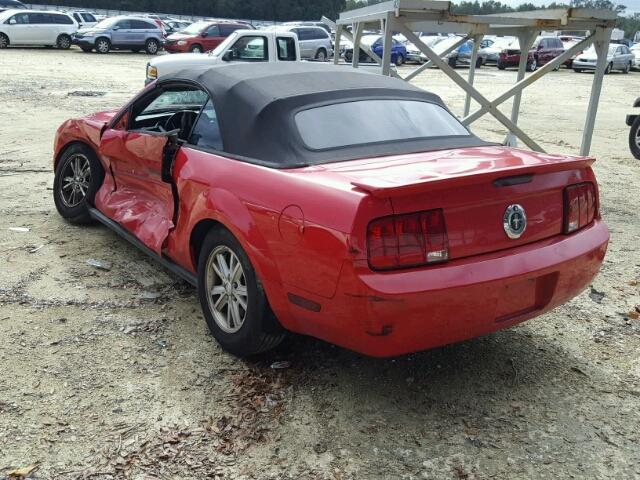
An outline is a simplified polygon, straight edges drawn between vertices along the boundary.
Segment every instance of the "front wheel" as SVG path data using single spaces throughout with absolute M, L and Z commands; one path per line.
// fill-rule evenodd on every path
M 201 45 L 197 44 L 191 46 L 190 49 L 189 49 L 191 53 L 202 53 L 203 49 Z
M 145 50 L 148 54 L 152 55 L 156 55 L 158 53 L 160 46 L 158 40 L 154 39 L 148 39 L 145 44 Z
M 482 57 L 478 57 L 476 61 L 475 67 L 476 69 L 481 68 L 483 64 L 483 60 Z
M 108 54 L 111 48 L 111 42 L 106 38 L 99 38 L 96 42 L 95 47 L 96 51 L 101 54 Z
M 635 158 L 640 160 L 640 115 L 638 115 L 633 122 L 631 128 L 629 135 L 629 144 L 631 152 Z
M 533 72 L 537 69 L 537 61 L 534 57 L 531 62 L 528 64 L 527 69 L 528 71 Z
M 198 268 L 198 295 L 207 324 L 211 332 L 223 349 L 237 356 L 248 356 L 260 353 L 274 348 L 283 340 L 285 333 L 270 308 L 263 288 L 247 255 L 238 241 L 229 231 L 223 228 L 215 228 L 210 231 L 204 241 L 199 255 Z
M 93 204 L 95 196 L 104 179 L 104 170 L 95 153 L 87 145 L 76 144 L 66 149 L 59 161 L 55 173 L 53 189 L 54 195 L 54 202 L 60 215 L 71 222 L 81 224 L 90 222 L 89 207 Z
M 326 61 L 328 56 L 326 51 L 324 48 L 320 48 L 316 53 L 315 58 L 316 60 L 321 61 Z
M 506 68 L 506 64 L 504 62 L 500 61 L 498 61 L 497 64 L 497 68 L 500 70 L 505 70 Z
M 631 68 L 631 63 L 629 62 L 622 71 L 622 73 L 627 74 L 630 72 Z
M 65 50 L 70 48 L 72 43 L 71 38 L 69 35 L 63 34 L 57 38 L 56 45 L 58 49 L 62 49 Z
M 612 63 L 609 63 L 606 68 L 604 72 L 606 74 L 610 74 L 613 68 L 613 67 Z

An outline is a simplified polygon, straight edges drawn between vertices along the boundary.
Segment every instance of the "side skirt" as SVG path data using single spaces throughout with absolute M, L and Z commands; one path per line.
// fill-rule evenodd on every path
M 197 288 L 197 276 L 167 258 L 158 255 L 132 234 L 126 230 L 119 224 L 106 216 L 101 212 L 94 208 L 89 208 L 90 216 L 101 223 L 132 244 L 176 275 L 193 286 Z

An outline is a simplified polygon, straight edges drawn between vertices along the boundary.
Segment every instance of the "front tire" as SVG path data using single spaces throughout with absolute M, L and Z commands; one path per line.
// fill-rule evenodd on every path
M 320 48 L 316 53 L 315 58 L 316 60 L 321 61 L 323 62 L 327 60 L 328 54 L 327 56 L 327 52 L 324 48 Z
M 66 50 L 70 48 L 72 43 L 71 37 L 69 35 L 63 34 L 59 35 L 56 41 L 56 45 L 58 49 Z
M 613 67 L 612 63 L 609 63 L 606 68 L 604 72 L 606 74 L 610 74 L 613 68 Z
M 638 115 L 633 122 L 631 128 L 629 135 L 629 144 L 632 155 L 637 159 L 640 160 L 640 115 Z
M 396 57 L 395 65 L 398 67 L 403 65 L 405 60 L 404 61 L 404 57 L 402 54 L 398 54 Z
M 145 51 L 150 55 L 155 55 L 158 53 L 160 46 L 159 42 L 155 39 L 148 39 L 145 44 Z
M 53 188 L 55 205 L 60 215 L 72 223 L 81 224 L 90 223 L 89 207 L 93 205 L 96 193 L 102 184 L 104 177 L 104 170 L 98 158 L 91 148 L 82 144 L 75 144 L 65 150 L 60 159 L 56 168 Z
M 627 74 L 631 71 L 631 63 L 629 62 L 622 71 L 622 73 Z
M 3 49 L 8 47 L 10 43 L 8 36 L 3 33 L 0 33 L 0 49 Z
M 191 46 L 189 50 L 192 53 L 201 53 L 203 52 L 203 48 L 201 45 L 197 44 L 196 44 L 192 46 Z
M 537 68 L 537 61 L 534 57 L 531 62 L 528 65 L 526 69 L 527 70 L 530 72 L 534 72 Z
M 199 255 L 198 268 L 198 295 L 207 324 L 212 334 L 224 350 L 241 357 L 257 354 L 274 348 L 283 340 L 285 333 L 270 309 L 264 290 L 247 255 L 238 241 L 228 230 L 221 227 L 210 230 L 205 238 Z
M 101 54 L 108 54 L 111 48 L 111 43 L 108 39 L 103 37 L 96 40 L 95 48 L 97 52 Z
M 498 61 L 497 64 L 497 68 L 500 70 L 505 70 L 506 68 L 506 64 L 504 62 L 500 61 Z
M 483 64 L 483 60 L 482 57 L 478 57 L 476 61 L 475 67 L 476 69 L 481 68 Z
M 89 47 L 81 47 L 81 50 L 86 53 L 88 53 L 92 52 L 93 49 Z

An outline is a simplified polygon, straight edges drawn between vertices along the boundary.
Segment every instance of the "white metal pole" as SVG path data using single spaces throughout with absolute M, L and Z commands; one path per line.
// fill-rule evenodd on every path
M 388 76 L 390 75 L 390 71 L 391 69 L 390 65 L 391 61 L 392 45 L 393 23 L 391 14 L 387 14 L 387 18 L 381 22 L 383 26 L 383 43 L 382 66 L 382 74 Z
M 593 81 L 592 86 L 580 151 L 580 155 L 588 155 L 590 151 L 594 127 L 605 72 L 608 62 L 607 58 L 612 28 L 596 27 L 594 44 L 598 59 Z
M 478 35 L 474 35 L 473 40 L 474 44 L 470 61 L 468 76 L 468 80 L 469 85 L 473 85 L 475 76 L 476 65 L 478 56 L 478 52 L 483 36 L 482 34 Z M 471 95 L 467 92 L 465 99 L 463 118 L 468 115 L 470 109 Z
M 528 54 L 539 32 L 528 30 L 518 35 L 518 37 L 520 48 L 520 56 L 516 84 L 524 79 L 528 62 Z M 519 117 L 522 93 L 521 89 L 514 95 L 512 107 L 511 121 L 517 125 Z M 517 137 L 511 132 L 509 132 L 506 137 L 504 143 L 506 145 L 516 147 L 517 145 Z

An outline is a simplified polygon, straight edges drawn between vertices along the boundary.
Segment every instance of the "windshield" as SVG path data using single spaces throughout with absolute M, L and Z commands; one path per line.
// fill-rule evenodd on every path
M 470 136 L 469 131 L 444 108 L 436 104 L 414 100 L 393 100 L 371 99 L 323 106 L 301 111 L 295 115 L 295 122 L 303 141 L 309 149 L 316 150 L 336 149 L 342 147 L 380 143 L 453 136 L 466 137 Z
M 207 22 L 197 22 L 190 25 L 181 31 L 180 33 L 192 35 L 198 34 L 210 24 Z
M 113 18 L 108 18 L 103 20 L 99 22 L 94 26 L 91 28 L 102 29 L 108 29 L 110 28 L 117 23 L 120 19 L 116 17 L 111 17 Z

